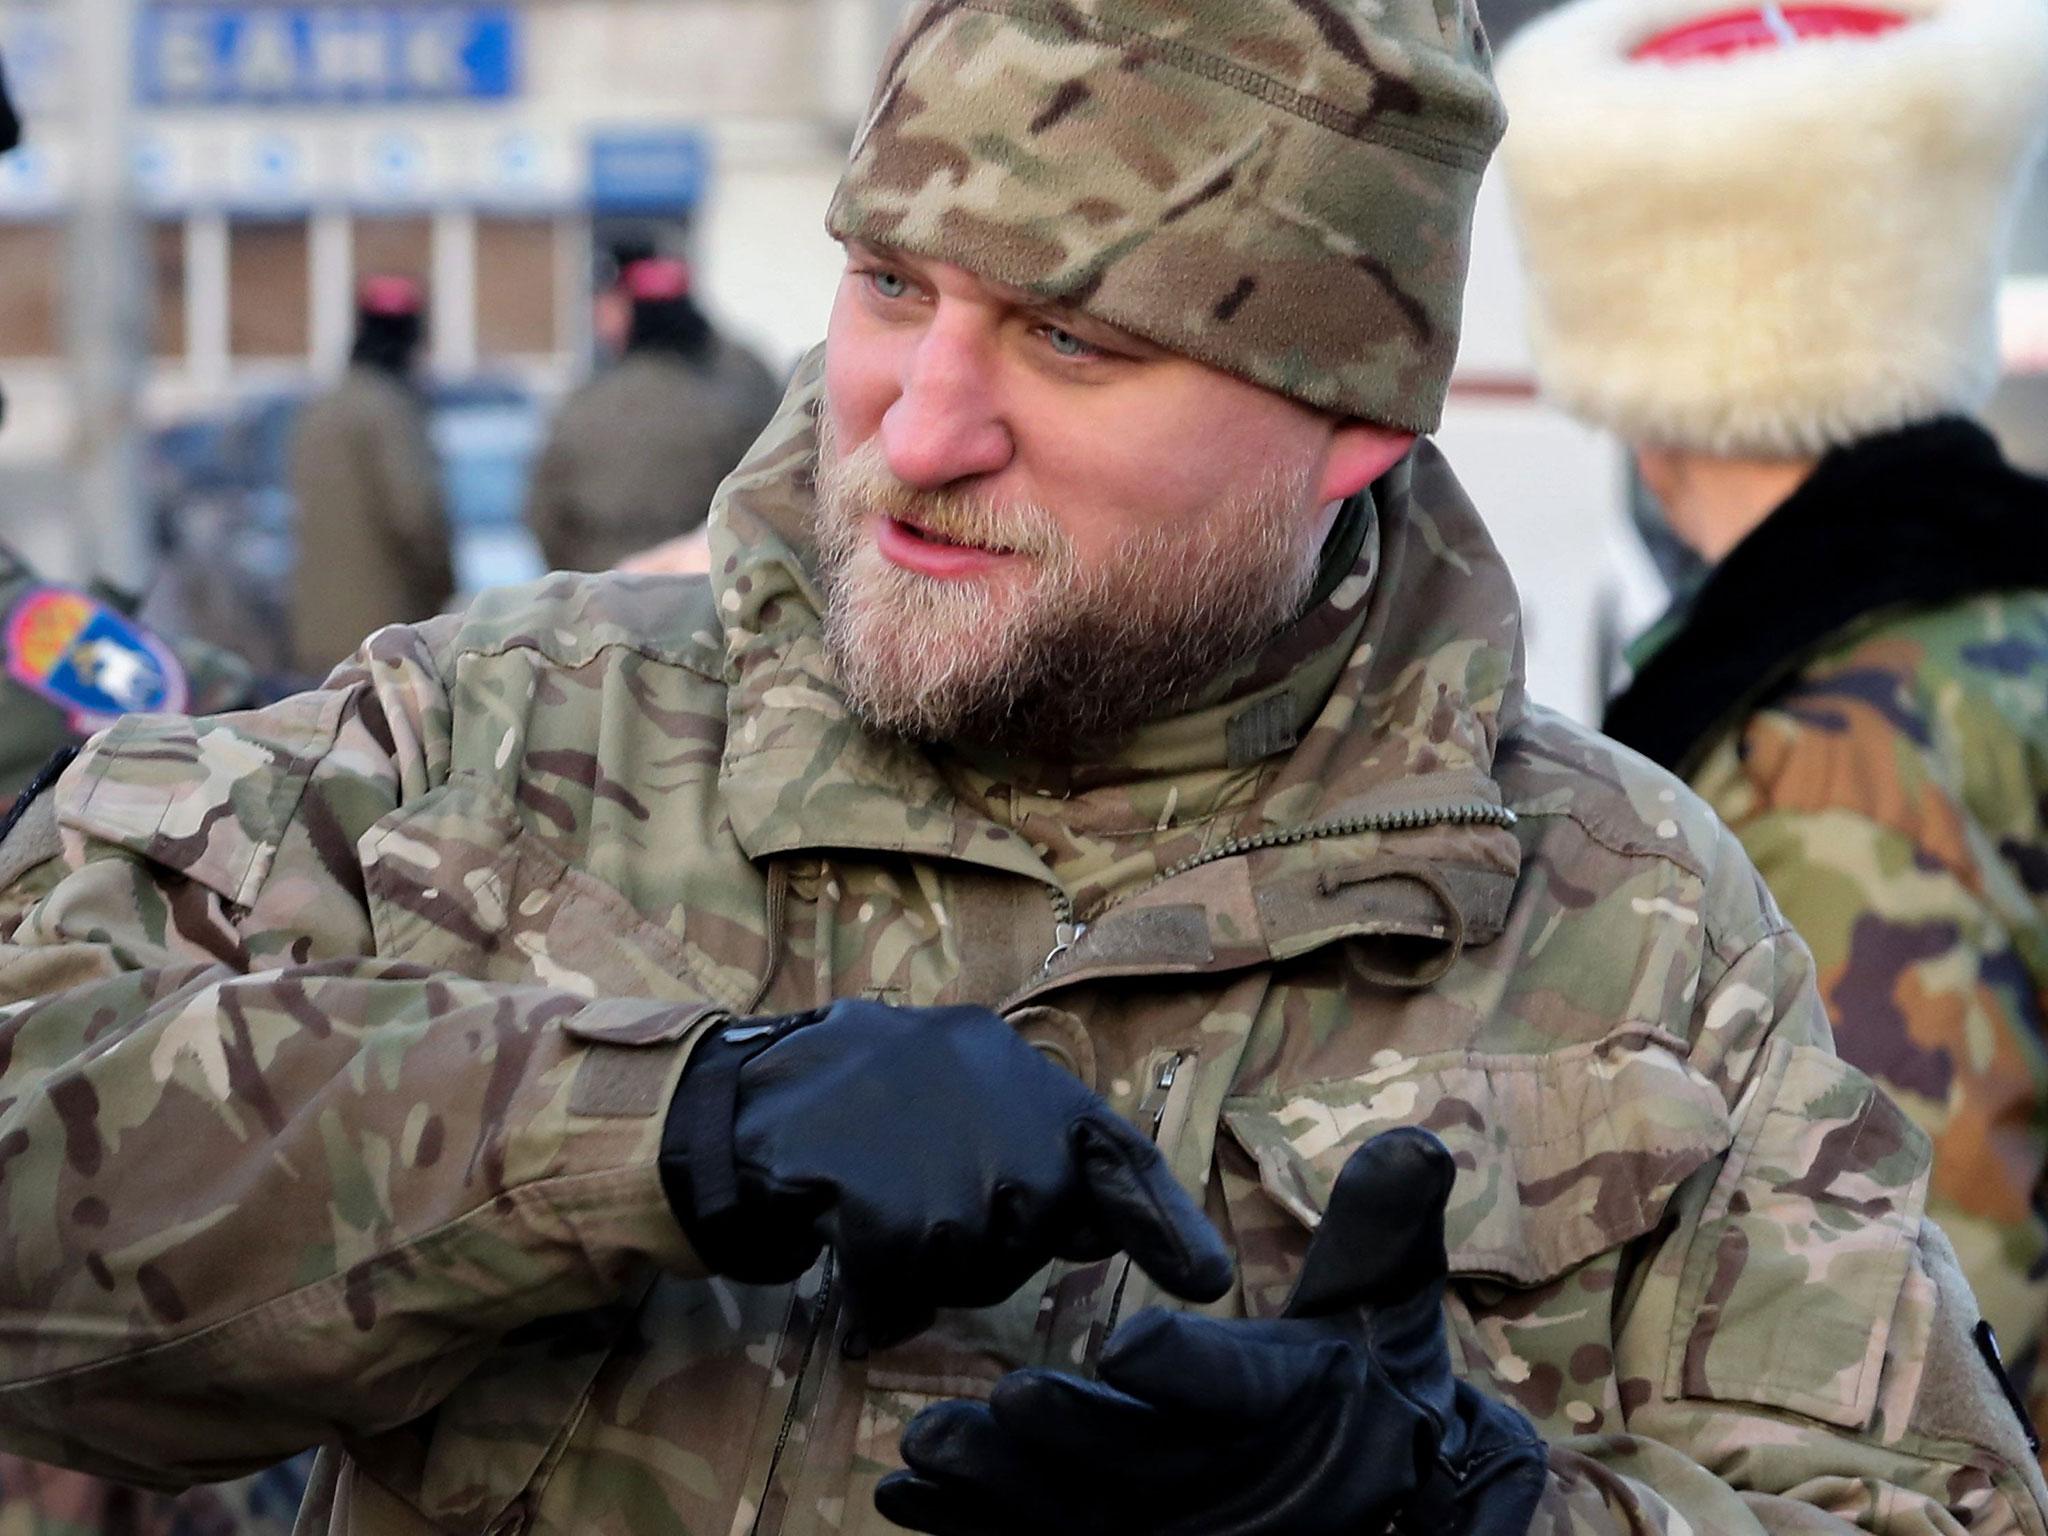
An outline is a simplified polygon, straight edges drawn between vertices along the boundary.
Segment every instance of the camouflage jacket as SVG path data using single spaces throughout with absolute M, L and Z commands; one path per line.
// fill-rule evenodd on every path
M 320 691 L 242 718 L 132 721 L 101 737 L 13 837 L 0 964 L 0 1439 L 31 1453 L 161 1483 L 233 1472 L 318 1440 L 327 1447 L 304 1527 L 352 1533 L 881 1533 L 870 1499 L 908 1414 L 1028 1360 L 1085 1367 L 1115 1320 L 1153 1298 L 1124 1262 L 1051 1268 L 1002 1307 L 951 1314 L 905 1347 L 847 1361 L 829 1259 L 794 1287 L 752 1288 L 704 1277 L 667 1210 L 654 1165 L 665 1109 L 695 1036 L 724 1011 L 800 1008 L 837 995 L 990 1003 L 1152 1133 L 1236 1248 L 1240 1282 L 1218 1310 L 1263 1315 L 1279 1307 L 1336 1170 L 1360 1141 L 1397 1123 L 1431 1126 L 1457 1155 L 1448 1326 L 1462 1371 L 1529 1414 L 1555 1444 L 1540 1532 L 2043 1531 L 2047 1491 L 1970 1333 L 1977 1314 L 1939 1229 L 1923 1219 L 1927 1140 L 1830 1047 L 1808 960 L 1730 834 L 1675 780 L 1522 698 L 1518 606 L 1503 565 L 1439 456 L 1426 445 L 1378 486 L 1356 563 L 1316 609 L 1197 708 L 1145 730 L 1120 756 L 1005 778 L 864 735 L 831 680 L 802 553 L 812 458 L 813 373 L 720 499 L 712 579 L 557 577 L 420 628 L 387 629 Z
M 1817 960 L 1818 979 L 1842 1055 L 1879 1079 L 1935 1142 L 1929 1209 L 1939 1216 L 2041 1422 L 2048 1407 L 2048 1220 L 2048 566 L 2048 484 L 2010 470 L 1981 429 L 1951 420 L 1894 434 L 1837 454 L 1716 570 L 1609 717 L 1615 732 L 1678 768 L 1733 827 Z

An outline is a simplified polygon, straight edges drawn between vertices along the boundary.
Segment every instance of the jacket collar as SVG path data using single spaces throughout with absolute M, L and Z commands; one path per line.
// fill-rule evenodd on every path
M 1307 862 L 1354 868 L 1362 855 L 1357 837 L 1317 838 L 1317 832 L 1365 814 L 1502 803 L 1491 769 L 1498 740 L 1522 710 L 1520 607 L 1504 564 L 1436 449 L 1426 443 L 1375 488 L 1380 513 L 1354 564 L 1307 615 L 1182 718 L 1159 723 L 1133 738 L 1164 757 L 1147 764 L 1127 749 L 1087 768 L 1108 780 L 1169 779 L 1195 761 L 1224 761 L 1264 734 L 1266 768 L 1237 825 L 1280 839 L 1297 833 L 1313 843 Z M 852 716 L 825 656 L 809 529 L 815 474 L 815 413 L 822 395 L 822 353 L 802 366 L 781 413 L 721 493 L 711 518 L 712 577 L 727 663 L 729 716 L 720 783 L 738 840 L 751 858 L 855 850 L 957 860 L 1053 883 L 1050 873 L 1030 847 L 962 800 L 926 752 L 869 735 Z M 1494 827 L 1460 828 L 1472 867 L 1512 885 L 1520 854 L 1511 834 Z M 1497 931 L 1503 900 L 1493 887 L 1457 918 L 1473 941 Z M 1284 947 L 1298 923 L 1268 899 L 1263 948 Z M 1182 901 L 1170 880 L 1137 906 Z M 1408 835 L 1374 833 L 1374 857 Z
M 1716 567 L 1691 599 L 1664 626 L 1672 632 L 1609 707 L 1603 725 L 1609 735 L 1679 773 L 1687 773 L 1733 723 L 1758 708 L 1844 632 L 1888 610 L 1935 605 L 1993 591 L 2048 586 L 2048 483 L 2011 468 L 1988 433 L 1970 421 L 1949 418 L 1874 437 L 1827 455 L 1806 482 Z

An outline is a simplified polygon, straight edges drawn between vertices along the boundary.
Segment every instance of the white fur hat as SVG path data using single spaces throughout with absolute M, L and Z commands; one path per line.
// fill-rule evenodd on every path
M 2048 0 L 1875 0 L 1909 22 L 1878 34 L 1827 36 L 1676 62 L 1631 57 L 1645 42 L 1728 11 L 1731 0 L 1574 0 L 1527 27 L 1503 53 L 1497 76 L 1511 113 L 1503 157 L 1530 278 L 1531 327 L 1539 377 L 1562 407 L 1647 445 L 1766 457 L 1814 455 L 1872 433 L 1982 405 L 1997 378 L 1996 294 L 2024 181 L 2048 118 Z

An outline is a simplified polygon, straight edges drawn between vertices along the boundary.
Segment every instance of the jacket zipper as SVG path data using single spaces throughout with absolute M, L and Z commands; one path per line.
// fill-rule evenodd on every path
M 1086 925 L 1077 922 L 1073 902 L 1062 889 L 1054 888 L 1051 892 L 1054 915 L 1054 945 L 1042 962 L 1040 976 L 1045 975 L 1068 952 L 1086 931 Z
M 814 1358 L 819 1354 L 820 1341 L 830 1332 L 835 1273 L 833 1251 L 828 1247 L 825 1251 L 815 1314 L 791 1386 L 791 1393 L 761 1489 L 756 1515 L 750 1529 L 750 1536 L 776 1536 L 781 1528 L 781 1516 L 773 1524 L 764 1524 L 770 1499 L 787 1445 L 799 1415 L 803 1410 Z
M 1498 803 L 1471 802 L 1361 815 L 1305 827 L 1235 839 L 1179 862 L 1099 908 L 1091 921 L 1117 906 L 1205 864 L 1263 849 L 1290 846 L 1316 840 L 1373 832 L 1406 831 L 1433 825 L 1490 825 L 1509 830 L 1517 824 L 1516 812 Z M 1162 1062 L 1138 1107 L 1137 1119 L 1157 1146 L 1161 1140 L 1174 1088 L 1189 1061 L 1189 1052 L 1175 1052 Z M 1089 924 L 1079 921 L 1073 904 L 1063 891 L 1054 890 L 1055 942 L 1040 971 L 1043 978 L 1086 932 Z M 1125 1257 L 1100 1337 L 1105 1343 L 1119 1324 L 1130 1276 L 1130 1261 Z
M 1330 838 L 1376 832 L 1410 831 L 1433 825 L 1489 825 L 1510 830 L 1519 822 L 1516 813 L 1505 805 L 1475 801 L 1368 814 L 1316 825 L 1234 839 L 1172 865 L 1149 880 L 1104 904 L 1088 922 L 1079 921 L 1071 898 L 1057 888 L 1051 893 L 1055 916 L 1054 945 L 1041 966 L 1041 978 L 1081 939 L 1093 921 L 1116 907 L 1145 894 L 1169 880 L 1213 862 L 1251 852 Z
M 1357 835 L 1370 832 L 1410 831 L 1433 825 L 1490 825 L 1509 830 L 1519 822 L 1515 812 L 1502 804 L 1475 802 L 1362 815 L 1307 827 L 1231 840 L 1179 862 L 1107 905 L 1114 906 L 1143 894 L 1165 882 L 1211 862 L 1263 849 L 1288 846 L 1331 837 Z
M 1191 1052 L 1175 1051 L 1162 1062 L 1138 1107 L 1138 1117 L 1156 1147 L 1161 1145 L 1168 1109 L 1172 1101 L 1175 1085 L 1191 1059 Z M 1105 1343 L 1119 1323 L 1133 1262 L 1126 1256 L 1119 1260 L 1122 1266 L 1103 1328 L 1102 1338 Z

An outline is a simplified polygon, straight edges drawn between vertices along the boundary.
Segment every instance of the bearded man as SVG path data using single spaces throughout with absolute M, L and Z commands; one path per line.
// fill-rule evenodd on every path
M 1514 588 L 1427 432 L 1447 390 L 1473 197 L 1502 120 L 1469 7 L 945 0 L 912 8 L 830 216 L 849 258 L 827 339 L 713 515 L 711 578 L 559 577 L 425 626 L 384 630 L 318 692 L 241 718 L 131 721 L 97 740 L 4 844 L 0 1438 L 36 1454 L 161 1484 L 225 1474 L 318 1441 L 327 1449 L 304 1529 L 357 1533 L 1153 1533 L 2043 1531 L 2043 1486 L 1945 1239 L 1924 1219 L 1926 1140 L 1829 1046 L 1807 959 L 1729 834 L 1672 778 L 1526 700 Z

